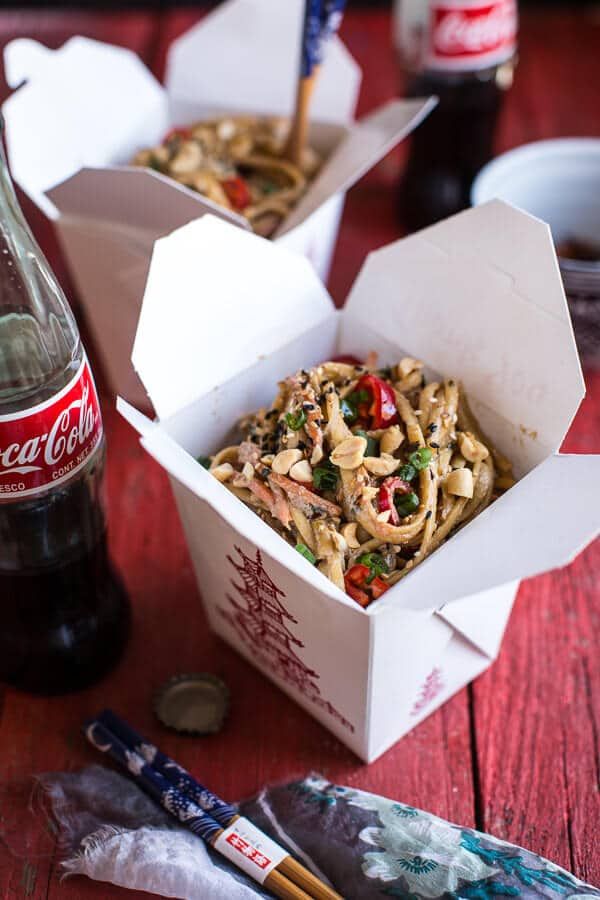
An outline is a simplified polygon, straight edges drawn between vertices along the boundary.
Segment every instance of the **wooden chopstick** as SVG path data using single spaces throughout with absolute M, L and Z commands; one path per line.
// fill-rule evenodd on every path
M 126 722 L 110 710 L 104 710 L 98 717 L 98 721 L 102 724 L 126 746 L 143 756 L 145 761 L 222 826 L 226 827 L 233 823 L 238 817 L 236 810 L 195 779 L 192 775 L 140 735 Z M 341 896 L 291 856 L 287 855 L 279 864 L 276 870 L 307 892 L 316 900 L 342 900 Z
M 306 146 L 308 129 L 310 104 L 317 78 L 318 68 L 315 68 L 310 76 L 298 78 L 295 108 L 284 156 L 297 166 L 301 166 L 304 150 Z
M 84 733 L 89 742 L 97 749 L 107 754 L 131 775 L 162 807 L 203 840 L 219 851 L 219 846 L 214 846 L 224 830 L 217 821 L 181 792 L 164 776 L 153 768 L 134 750 L 129 748 L 104 724 L 97 720 L 91 720 L 84 725 Z M 266 877 L 263 883 L 270 891 L 282 900 L 314 900 L 313 897 L 279 871 L 274 868 Z
M 310 104 L 316 83 L 325 43 L 333 36 L 338 29 L 346 0 L 305 0 L 305 11 L 302 34 L 300 67 L 297 85 L 295 107 L 288 138 L 284 152 L 284 156 L 300 168 L 307 140 Z
M 288 855 L 279 865 L 277 870 L 317 900 L 343 900 L 340 894 L 328 886 L 290 855 Z

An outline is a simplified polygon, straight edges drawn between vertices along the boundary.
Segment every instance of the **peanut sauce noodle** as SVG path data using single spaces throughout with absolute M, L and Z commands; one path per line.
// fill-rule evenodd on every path
M 300 167 L 282 157 L 289 130 L 289 120 L 281 117 L 227 116 L 171 130 L 157 147 L 140 150 L 132 160 L 132 165 L 151 168 L 200 193 L 215 203 L 245 217 L 255 232 L 269 238 L 305 192 L 308 183 L 320 168 L 321 160 L 311 148 L 306 149 Z
M 284 379 L 271 408 L 259 410 L 241 420 L 242 442 L 224 448 L 203 462 L 213 475 L 340 588 L 365 607 L 402 578 L 514 482 L 511 463 L 490 443 L 470 410 L 464 390 L 455 379 L 426 382 L 421 361 L 404 357 L 396 366 L 377 369 L 376 354 L 370 354 L 365 366 L 342 362 L 327 362 Z

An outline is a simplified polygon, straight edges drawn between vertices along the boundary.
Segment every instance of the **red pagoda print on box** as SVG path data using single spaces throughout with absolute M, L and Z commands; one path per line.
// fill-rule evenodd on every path
M 414 717 L 418 715 L 428 706 L 429 706 L 445 687 L 442 677 L 441 669 L 434 667 L 427 677 L 419 690 L 419 695 L 412 708 L 410 715 Z
M 218 610 L 235 630 L 258 663 L 293 687 L 316 705 L 322 708 L 349 730 L 354 733 L 354 726 L 339 713 L 321 694 L 317 683 L 320 676 L 300 659 L 294 648 L 302 649 L 305 645 L 291 632 L 291 626 L 298 624 L 282 603 L 286 594 L 276 586 L 264 568 L 260 551 L 256 550 L 255 558 L 248 557 L 240 548 L 234 547 L 239 559 L 235 561 L 230 555 L 226 558 L 239 575 L 239 582 L 235 577 L 230 581 L 238 597 L 227 594 L 230 608 Z

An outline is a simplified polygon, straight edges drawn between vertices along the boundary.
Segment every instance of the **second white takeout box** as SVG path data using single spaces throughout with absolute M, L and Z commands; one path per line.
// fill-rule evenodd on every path
M 210 216 L 182 227 L 155 244 L 132 360 L 147 388 L 160 420 L 153 423 L 124 402 L 120 409 L 142 434 L 142 443 L 170 476 L 211 627 L 366 761 L 371 761 L 490 664 L 497 654 L 520 579 L 567 563 L 598 531 L 600 512 L 590 490 L 600 479 L 600 457 L 560 455 L 558 449 L 583 396 L 584 385 L 549 229 L 545 224 L 503 203 L 493 201 L 370 254 L 340 313 L 306 259 Z M 424 359 L 428 376 L 445 373 L 461 380 L 483 429 L 514 464 L 519 482 L 366 610 L 360 608 L 206 471 L 195 459 L 232 443 L 238 418 L 273 401 L 279 379 L 342 353 L 362 357 L 375 349 L 383 366 L 408 355 Z
M 129 360 L 154 240 L 209 211 L 246 229 L 246 221 L 157 172 L 127 165 L 137 150 L 157 144 L 169 128 L 223 113 L 290 115 L 294 105 L 304 0 L 228 0 L 170 46 L 164 88 L 132 51 L 79 37 L 72 38 L 55 52 L 27 38 L 15 40 L 5 50 L 6 81 L 17 90 L 2 106 L 7 126 L 7 144 L 13 176 L 26 193 L 53 219 L 111 389 L 139 404 L 147 400 Z M 357 123 L 354 116 L 361 76 L 360 69 L 337 37 L 329 44 L 311 105 L 312 127 L 310 141 L 326 160 L 319 174 L 275 236 L 278 241 L 308 256 L 325 279 L 333 252 L 346 190 L 422 120 L 434 104 L 434 100 L 392 101 Z M 32 122 L 39 138 L 32 140 Z

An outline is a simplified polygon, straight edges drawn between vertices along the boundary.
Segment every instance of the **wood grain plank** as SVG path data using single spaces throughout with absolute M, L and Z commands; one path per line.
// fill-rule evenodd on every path
M 61 884 L 52 861 L 53 845 L 40 817 L 26 809 L 32 772 L 77 767 L 96 759 L 77 733 L 82 719 L 101 706 L 112 705 L 227 798 L 249 795 L 268 781 L 280 781 L 316 769 L 335 780 L 392 796 L 467 825 L 474 825 L 476 804 L 487 827 L 555 857 L 589 880 L 598 879 L 598 858 L 591 843 L 598 820 L 593 750 L 594 714 L 590 697 L 598 697 L 600 674 L 584 638 L 597 632 L 597 550 L 592 550 L 567 571 L 530 582 L 522 589 L 499 661 L 474 687 L 471 719 L 467 691 L 458 695 L 369 768 L 361 764 L 330 735 L 207 630 L 166 476 L 141 450 L 135 436 L 116 415 L 106 394 L 102 399 L 109 443 L 108 486 L 112 550 L 128 584 L 134 608 L 134 637 L 121 666 L 98 687 L 63 700 L 31 699 L 7 690 L 0 730 L 0 833 L 13 852 L 0 848 L 0 897 L 68 898 L 136 896 L 77 878 Z M 499 142 L 503 146 L 595 122 L 588 85 L 594 70 L 588 36 L 573 17 L 555 19 L 528 13 L 524 19 L 522 72 L 505 110 Z M 394 190 L 402 153 L 392 154 L 350 192 L 330 283 L 336 301 L 343 299 L 367 250 L 399 237 Z M 220 674 L 230 686 L 233 699 L 230 717 L 221 736 L 189 741 L 158 727 L 151 712 L 152 694 L 165 678 L 182 670 L 209 670 Z M 368 72 L 359 109 L 364 112 L 395 93 L 396 75 L 386 12 L 364 15 L 350 10 L 344 22 L 343 37 Z M 130 25 L 143 56 L 160 72 L 167 43 L 198 17 L 194 10 L 163 15 L 155 42 L 152 28 Z M 60 44 L 71 28 L 120 43 L 134 40 L 104 17 L 73 12 L 74 20 L 49 19 L 41 31 Z M 579 451 L 597 450 L 600 431 L 600 379 L 590 375 L 591 398 L 574 425 L 568 446 Z M 570 62 L 539 63 L 556 44 L 565 27 Z M 474 796 L 470 752 L 471 731 L 479 761 L 477 805 Z M 571 63 L 583 101 L 573 113 L 571 87 L 566 75 Z M 16 17 L 12 30 L 40 34 L 33 21 Z M 0 36 L 9 34 L 6 15 L 1 14 Z M 521 749 L 509 735 L 524 733 Z M 56 266 L 55 248 L 50 244 L 50 256 Z M 522 679 L 515 691 L 515 671 Z M 39 231 L 46 248 L 49 236 Z
M 523 583 L 498 661 L 473 684 L 477 763 L 481 793 L 482 827 L 505 839 L 521 844 L 573 870 L 578 876 L 592 884 L 600 883 L 600 859 L 597 836 L 600 827 L 599 716 L 600 660 L 598 653 L 600 614 L 598 572 L 600 565 L 600 541 L 596 541 L 569 567 Z M 564 452 L 597 452 L 600 448 L 600 370 L 586 372 L 587 394 L 563 447 Z
M 593 884 L 600 884 L 600 856 L 597 840 L 600 824 L 598 760 L 598 697 L 600 690 L 597 643 L 600 626 L 598 568 L 600 564 L 600 547 L 596 541 L 571 567 L 525 583 L 521 588 L 498 662 L 472 685 L 482 827 L 557 861 Z M 502 150 L 525 142 L 559 136 L 600 135 L 600 107 L 594 98 L 599 68 L 596 48 L 600 39 L 600 17 L 591 10 L 585 14 L 557 10 L 538 15 L 533 10 L 523 13 L 519 62 L 515 83 L 502 112 L 497 144 Z M 588 393 L 563 448 L 571 452 L 598 452 L 600 448 L 600 372 L 591 370 L 586 373 Z
M 600 136 L 600 105 L 597 101 L 596 87 L 598 79 L 598 43 L 600 39 L 600 17 L 597 7 L 584 10 L 569 10 L 565 7 L 555 10 L 526 10 L 522 12 L 519 42 L 519 59 L 513 88 L 509 93 L 501 116 L 496 145 L 499 152 L 530 141 L 565 136 Z

